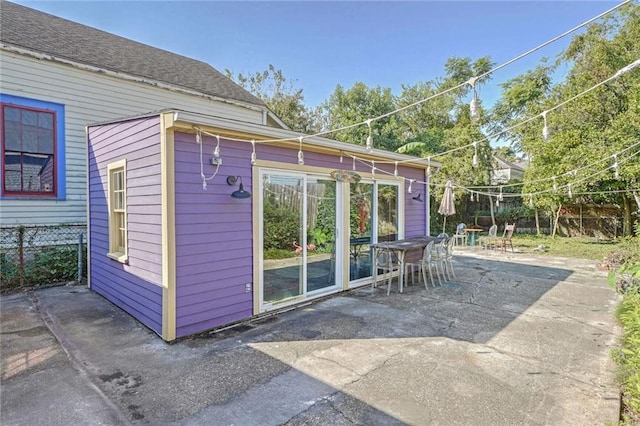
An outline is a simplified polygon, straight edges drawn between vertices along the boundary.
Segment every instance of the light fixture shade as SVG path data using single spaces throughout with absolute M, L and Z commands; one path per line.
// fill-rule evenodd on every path
M 240 182 L 239 189 L 235 191 L 231 194 L 231 197 L 239 199 L 244 199 L 249 198 L 251 197 L 251 193 L 245 190 L 244 190 L 242 182 L 241 184 Z
M 240 179 L 239 189 L 231 193 L 231 198 L 243 199 L 250 198 L 252 194 L 244 189 L 241 176 L 227 176 L 227 184 L 231 186 L 236 185 L 234 184 Z

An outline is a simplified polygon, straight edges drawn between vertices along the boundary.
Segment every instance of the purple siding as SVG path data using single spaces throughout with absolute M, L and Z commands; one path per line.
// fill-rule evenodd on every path
M 230 193 L 237 189 L 226 184 L 227 175 L 241 175 L 245 189 L 251 191 L 251 168 L 248 152 L 237 149 L 241 144 L 222 141 L 221 147 L 223 162 L 218 175 L 208 182 L 208 189 L 203 191 L 200 170 L 199 147 L 196 143 L 194 135 L 175 133 L 176 227 L 176 307 L 176 336 L 181 337 L 251 317 L 253 310 L 252 294 L 245 291 L 246 283 L 252 283 L 252 206 L 253 198 L 240 200 L 231 198 Z M 207 177 L 216 169 L 209 164 L 214 145 L 214 138 L 204 137 L 204 169 Z
M 406 186 L 404 191 L 405 197 L 405 238 L 418 236 L 422 236 L 426 234 L 426 222 L 427 214 L 425 201 L 427 197 L 426 184 L 417 184 L 414 182 L 412 186 L 412 192 L 410 195 L 406 190 Z M 412 169 L 402 171 L 404 176 L 410 179 L 414 179 L 421 182 L 425 182 L 424 170 Z M 422 191 L 422 197 L 423 203 L 412 199 Z M 400 169 L 399 167 L 399 173 L 401 173 Z
M 161 204 L 160 125 L 159 117 L 152 117 L 89 128 L 89 217 L 90 235 L 89 248 L 91 255 L 91 288 L 159 334 L 162 332 L 162 297 Z M 128 256 L 128 264 L 123 264 L 107 257 L 108 245 L 107 164 L 123 159 L 127 160 L 126 186 L 127 192 Z
M 221 155 L 223 163 L 217 176 L 208 182 L 208 189 L 203 191 L 200 170 L 199 146 L 195 143 L 195 135 L 175 133 L 176 224 L 176 267 L 177 293 L 176 334 L 179 337 L 203 331 L 252 316 L 253 304 L 252 293 L 245 292 L 246 284 L 252 285 L 253 251 L 253 240 L 252 205 L 257 198 L 234 199 L 229 196 L 237 187 L 228 186 L 225 179 L 230 175 L 241 175 L 245 190 L 253 192 L 250 159 L 251 145 L 221 139 Z M 407 223 L 404 230 L 407 236 L 424 235 L 426 229 L 425 220 L 425 204 L 411 199 L 421 188 L 425 197 L 424 186 L 414 184 L 414 194 L 407 194 L 404 186 Z M 256 149 L 258 159 L 291 164 L 297 164 L 297 150 L 257 144 Z M 305 152 L 305 165 L 330 169 L 351 169 L 351 162 L 347 160 L 341 164 L 338 156 Z M 215 144 L 215 138 L 203 137 L 203 155 L 205 175 L 209 176 L 216 169 L 208 163 Z M 399 174 L 403 177 L 424 181 L 424 170 L 399 166 Z M 393 172 L 393 165 L 382 165 L 382 169 Z M 362 165 L 357 165 L 360 172 L 371 171 Z

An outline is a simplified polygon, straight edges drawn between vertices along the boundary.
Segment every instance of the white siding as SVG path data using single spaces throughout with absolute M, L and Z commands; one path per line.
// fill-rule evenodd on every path
M 0 222 L 2 226 L 26 224 L 86 223 L 86 163 L 87 153 L 85 125 L 172 108 L 179 109 L 261 125 L 263 117 L 262 112 L 240 106 L 158 88 L 153 86 L 119 79 L 44 60 L 40 60 L 12 52 L 0 51 L 0 61 L 2 72 L 0 83 L 0 93 L 57 103 L 65 105 L 66 159 L 66 200 L 21 200 L 1 199 Z

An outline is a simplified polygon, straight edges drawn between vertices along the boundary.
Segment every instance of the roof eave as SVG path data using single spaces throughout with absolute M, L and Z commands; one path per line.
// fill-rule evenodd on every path
M 362 158 L 391 160 L 400 162 L 405 165 L 426 169 L 427 167 L 440 168 L 441 162 L 378 149 L 374 149 L 369 153 L 364 146 L 343 142 L 319 136 L 310 136 L 289 130 L 241 122 L 180 110 L 173 110 L 173 121 L 209 127 L 226 129 L 235 132 L 259 135 L 274 139 L 285 139 L 290 143 L 296 143 L 300 137 L 304 137 L 304 144 L 308 146 L 328 149 L 338 152 L 350 153 Z
M 234 105 L 261 112 L 269 111 L 266 105 L 262 105 L 245 102 L 235 99 L 219 97 L 156 80 L 131 74 L 114 71 L 75 61 L 41 52 L 36 51 L 4 42 L 0 42 L 0 49 L 19 54 L 32 57 L 39 60 L 46 60 L 59 63 L 89 72 L 97 73 L 124 80 L 148 85 L 175 92 L 203 98 L 210 100 Z

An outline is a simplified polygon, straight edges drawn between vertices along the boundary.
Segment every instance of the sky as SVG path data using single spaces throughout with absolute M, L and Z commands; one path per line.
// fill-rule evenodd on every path
M 338 83 L 347 89 L 360 81 L 371 87 L 390 88 L 395 95 L 400 95 L 402 87 L 443 77 L 445 60 L 452 57 L 469 57 L 473 60 L 487 55 L 497 64 L 501 64 L 551 39 L 618 4 L 622 1 L 517 1 L 464 1 L 358 2 L 262 1 L 258 2 L 172 1 L 36 1 L 13 0 L 17 3 L 150 45 L 206 62 L 223 73 L 225 69 L 245 74 L 266 70 L 271 63 L 297 88 L 303 89 L 306 106 L 314 107 L 328 99 Z M 543 57 L 554 59 L 570 42 L 569 36 L 493 74 L 491 80 L 478 91 L 484 106 L 490 106 L 500 96 L 500 84 L 536 66 Z

